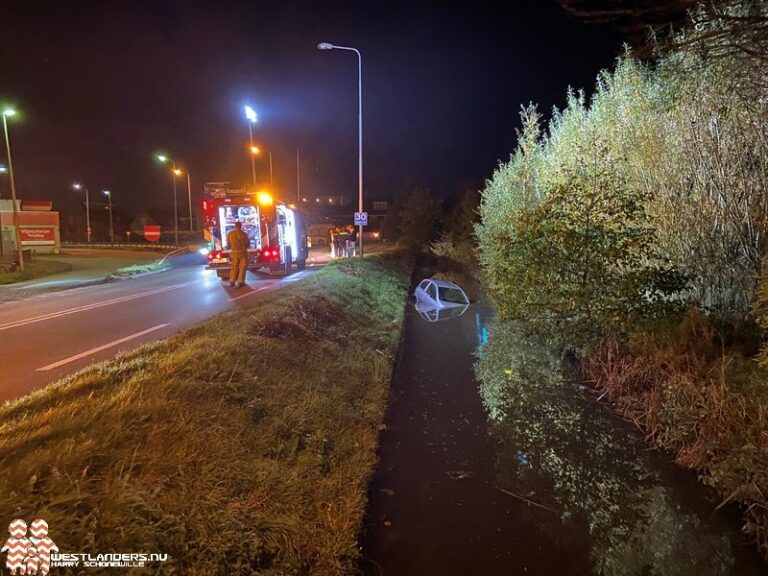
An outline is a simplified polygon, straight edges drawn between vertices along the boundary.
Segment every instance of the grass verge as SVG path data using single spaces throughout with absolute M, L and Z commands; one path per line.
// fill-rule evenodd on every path
M 24 272 L 0 272 L 0 285 L 6 285 L 21 282 L 55 274 L 70 271 L 73 267 L 68 263 L 54 260 L 40 259 L 36 259 L 29 262 L 25 262 L 25 268 Z
M 249 308 L 209 320 L 175 337 L 160 341 L 93 367 L 0 409 L 0 521 L 7 523 L 14 518 L 45 518 L 61 552 L 158 552 L 170 554 L 171 562 L 155 568 L 152 573 L 196 575 L 351 574 L 358 554 L 357 537 L 365 507 L 366 489 L 375 465 L 378 430 L 383 420 L 394 356 L 399 340 L 412 262 L 401 253 L 392 254 L 337 262 L 295 285 L 269 295 Z
M 585 378 L 612 403 L 617 410 L 645 432 L 649 441 L 675 454 L 678 463 L 698 472 L 703 482 L 715 488 L 723 496 L 723 503 L 734 502 L 741 506 L 745 517 L 744 531 L 753 537 L 764 556 L 768 556 L 768 390 L 765 385 L 766 373 L 753 359 L 733 345 L 725 346 L 710 322 L 694 308 L 679 326 L 635 336 L 629 343 L 607 338 L 588 352 L 583 361 Z

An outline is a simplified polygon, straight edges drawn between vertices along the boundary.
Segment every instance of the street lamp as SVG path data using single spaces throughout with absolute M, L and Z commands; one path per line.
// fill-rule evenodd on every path
M 187 178 L 188 192 L 189 223 L 189 231 L 193 233 L 193 222 L 192 209 L 191 186 L 191 182 L 189 169 L 185 172 L 179 169 L 174 169 L 174 175 L 179 176 L 185 174 Z
M 255 147 L 253 141 L 253 137 L 252 128 L 253 124 L 258 121 L 258 117 L 254 109 L 249 105 L 245 105 L 244 108 L 245 114 L 248 121 L 249 135 L 250 145 L 252 152 L 251 156 L 252 178 L 253 184 L 255 188 L 256 184 L 256 179 L 255 160 L 253 150 Z
M 107 190 L 103 190 L 102 193 L 108 197 L 109 222 L 110 230 L 110 243 L 114 245 L 114 238 L 113 217 L 112 198 L 111 191 Z
M 178 246 L 178 208 L 176 174 L 177 169 L 176 166 L 175 161 L 160 153 L 156 158 L 162 163 L 170 162 L 172 166 L 172 174 L 171 172 L 173 186 L 174 208 L 174 229 L 175 245 Z
M 24 272 L 24 268 L 23 253 L 21 243 L 20 227 L 14 176 L 13 171 L 12 158 L 7 125 L 7 118 L 16 114 L 15 110 L 7 108 L 2 113 L 3 125 L 7 154 L 8 166 L 8 170 L 11 187 L 13 216 L 13 220 L 15 231 L 16 246 L 20 272 Z M 0 243 L 2 239 L 0 236 Z
M 0 226 L 0 256 L 4 256 L 4 248 L 2 238 L 2 230 Z M 4 164 L 0 164 L 0 175 L 3 175 L 7 173 L 7 168 Z M 2 197 L 3 190 L 4 186 L 0 185 L 0 197 Z
M 363 124 L 362 117 L 362 60 L 360 52 L 355 48 L 351 47 L 339 46 L 326 42 L 320 42 L 317 47 L 321 50 L 328 50 L 335 49 L 351 51 L 356 53 L 358 58 L 358 93 L 358 114 L 359 160 L 358 197 L 358 211 L 363 213 L 363 172 L 362 149 L 362 128 Z M 363 256 L 363 226 L 359 225 L 359 245 L 361 259 Z
M 273 186 L 273 170 L 272 155 L 270 150 L 266 150 L 267 155 L 268 153 L 269 161 L 270 185 Z M 262 150 L 259 147 L 251 145 L 251 152 L 253 156 L 260 154 Z
M 89 192 L 87 187 L 83 187 L 80 183 L 76 183 L 72 185 L 74 189 L 80 191 L 78 190 L 84 189 L 85 193 L 86 207 L 86 228 L 87 242 L 91 244 L 91 236 L 90 211 L 89 196 Z

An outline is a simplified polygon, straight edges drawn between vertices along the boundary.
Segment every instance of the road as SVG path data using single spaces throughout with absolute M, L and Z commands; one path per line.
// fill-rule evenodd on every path
M 231 288 L 220 281 L 215 274 L 198 264 L 176 266 L 167 271 L 136 278 L 37 296 L 22 301 L 0 304 L 0 402 L 21 396 L 79 370 L 93 362 L 111 358 L 119 351 L 131 349 L 150 341 L 171 335 L 211 315 L 246 305 L 264 294 L 280 289 L 315 272 L 313 267 L 286 277 L 267 277 L 250 274 L 246 288 Z

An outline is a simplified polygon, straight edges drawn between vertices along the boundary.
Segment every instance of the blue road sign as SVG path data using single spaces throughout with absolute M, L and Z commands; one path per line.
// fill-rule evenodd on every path
M 354 212 L 354 226 L 368 226 L 368 216 L 367 212 Z

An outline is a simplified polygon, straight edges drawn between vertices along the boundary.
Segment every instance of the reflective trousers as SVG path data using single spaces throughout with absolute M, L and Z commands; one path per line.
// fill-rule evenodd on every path
M 229 277 L 230 284 L 236 282 L 244 283 L 247 266 L 247 256 L 237 256 L 231 255 L 231 267 Z

